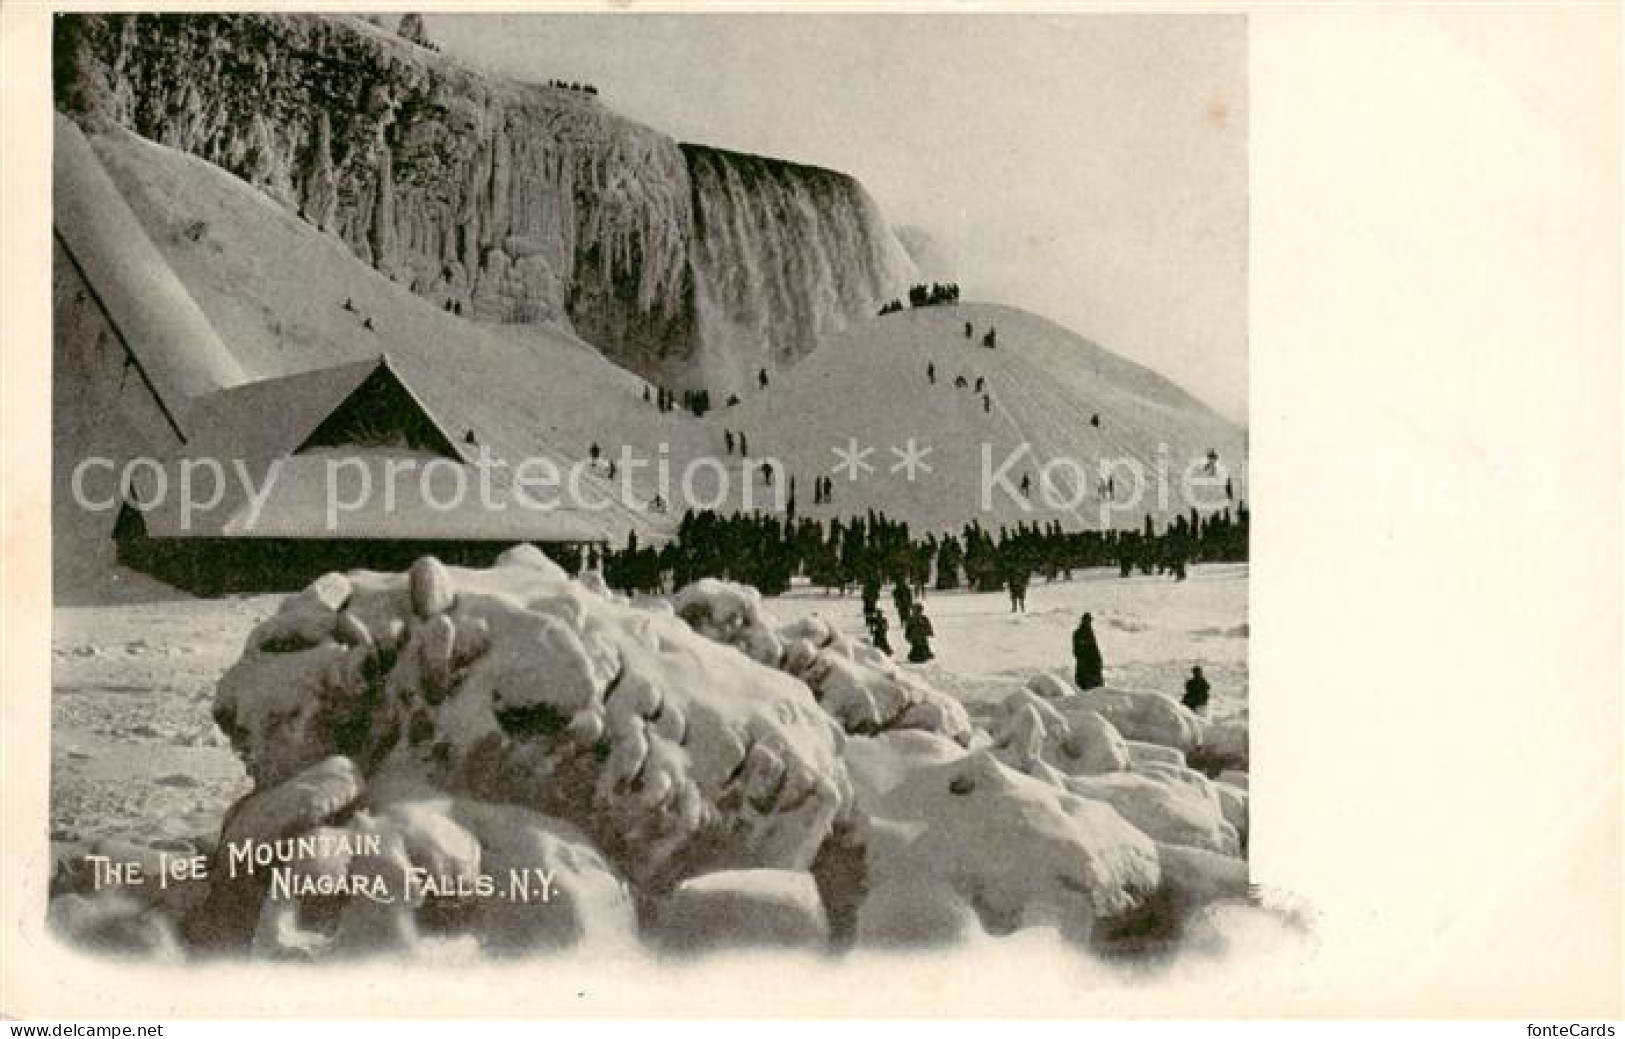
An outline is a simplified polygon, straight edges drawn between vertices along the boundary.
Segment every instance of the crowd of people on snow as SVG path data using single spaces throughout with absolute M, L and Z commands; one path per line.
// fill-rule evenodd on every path
M 588 83 L 582 83 L 550 78 L 547 83 L 548 87 L 596 96 L 599 92 L 595 85 Z
M 646 383 L 643 390 L 643 398 L 646 403 L 653 403 L 658 410 L 663 413 L 673 412 L 680 407 L 696 417 L 702 417 L 712 408 L 708 390 L 685 390 L 679 395 L 663 387 L 652 387 Z M 737 398 L 730 398 L 729 406 L 737 403 Z
M 796 514 L 793 477 L 785 514 L 687 511 L 671 540 L 657 547 L 639 545 L 634 536 L 624 548 L 604 550 L 601 561 L 607 583 L 623 592 L 668 592 L 706 576 L 749 583 L 767 595 L 782 594 L 797 575 L 829 593 L 864 589 L 866 603 L 885 584 L 908 590 L 910 611 L 898 611 L 906 621 L 914 605 L 931 590 L 1009 591 L 1013 612 L 1024 610 L 1029 583 L 1040 577 L 1049 582 L 1071 579 L 1075 570 L 1114 566 L 1122 577 L 1165 575 L 1181 581 L 1191 563 L 1247 561 L 1250 515 L 1245 503 L 1202 516 L 1194 509 L 1158 526 L 1150 515 L 1134 530 L 1065 530 L 1058 521 L 1001 526 L 995 533 L 973 520 L 958 533 L 914 535 L 908 525 L 876 512 L 826 521 Z M 822 476 L 815 487 L 815 498 L 828 500 L 832 485 Z
M 960 289 L 956 283 L 941 284 L 934 282 L 928 285 L 923 283 L 912 285 L 908 291 L 908 307 L 918 308 L 928 306 L 958 303 L 960 296 Z M 894 299 L 880 306 L 878 316 L 884 316 L 907 309 L 901 299 Z
M 1228 511 L 1190 523 L 1182 517 L 1146 543 L 1150 522 L 1143 531 L 1064 532 L 1052 527 L 1001 528 L 996 540 L 972 521 L 960 537 L 911 539 L 908 526 L 874 512 L 830 525 L 827 539 L 817 520 L 783 521 L 765 514 L 690 512 L 682 518 L 676 538 L 659 547 L 641 545 L 633 533 L 622 550 L 590 546 L 583 555 L 548 551 L 565 568 L 601 570 L 607 584 L 625 593 L 664 594 L 708 576 L 750 584 L 768 596 L 786 592 L 794 575 L 803 574 L 828 590 L 859 589 L 864 622 L 874 647 L 892 656 L 891 624 L 879 601 L 888 584 L 910 663 L 932 661 L 935 631 L 924 604 L 928 586 L 940 592 L 964 587 L 983 592 L 1006 586 L 1014 609 L 1024 610 L 1029 580 L 1038 573 L 1050 580 L 1070 579 L 1073 567 L 1095 566 L 1125 550 L 1136 560 L 1158 558 L 1157 545 L 1175 541 L 1195 530 L 1196 559 L 1204 561 L 1246 561 L 1248 518 L 1244 504 L 1233 518 Z M 1088 611 L 1071 634 L 1074 682 L 1083 691 L 1104 686 L 1105 661 Z M 1183 705 L 1203 713 L 1211 700 L 1211 684 L 1198 665 L 1184 684 Z

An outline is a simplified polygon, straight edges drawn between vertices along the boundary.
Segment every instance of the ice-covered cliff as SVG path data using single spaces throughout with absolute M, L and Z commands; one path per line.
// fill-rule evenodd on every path
M 690 252 L 695 314 L 702 344 L 725 362 L 755 358 L 770 366 L 792 361 L 807 353 L 821 335 L 842 329 L 854 312 L 866 316 L 906 285 L 913 272 L 909 257 L 887 227 L 877 206 L 854 178 L 836 172 L 764 158 L 685 144 L 696 234 Z
M 616 114 L 586 92 L 496 80 L 358 19 L 284 14 L 65 15 L 57 24 L 56 104 L 92 127 L 107 120 L 221 166 L 347 244 L 364 261 L 438 304 L 480 319 L 519 323 L 570 322 L 578 334 L 627 367 L 667 383 L 730 386 L 760 363 L 779 364 L 804 354 L 818 336 L 898 293 L 912 272 L 908 260 L 861 184 L 831 171 L 684 145 Z

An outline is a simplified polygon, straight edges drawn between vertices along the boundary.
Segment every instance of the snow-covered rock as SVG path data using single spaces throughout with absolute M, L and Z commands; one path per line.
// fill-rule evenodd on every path
M 1041 698 L 1048 700 L 1064 700 L 1079 695 L 1076 687 L 1059 676 L 1049 672 L 1041 672 L 1032 676 L 1027 682 L 1025 688 Z
M 822 950 L 829 942 L 829 926 L 814 880 L 809 873 L 784 870 L 758 869 L 723 871 L 689 879 L 659 901 L 647 936 L 658 948 L 676 953 L 747 947 Z
M 1183 909 L 1220 901 L 1244 899 L 1248 892 L 1248 868 L 1244 860 L 1185 845 L 1158 842 L 1157 847 L 1162 879 L 1162 890 L 1172 897 L 1176 906 Z
M 1045 781 L 1018 774 L 985 750 L 945 764 L 917 769 L 870 810 L 868 897 L 885 899 L 869 916 L 869 934 L 894 934 L 898 903 L 913 904 L 888 886 L 937 885 L 951 890 L 974 911 L 983 929 L 996 935 L 1031 926 L 1054 926 L 1068 938 L 1086 940 L 1096 922 L 1136 910 L 1160 881 L 1155 849 L 1151 839 L 1131 826 L 1110 806 L 1078 796 Z
M 502 948 L 572 944 L 597 931 L 624 931 L 629 915 L 620 877 L 647 891 L 665 891 L 690 875 L 739 868 L 805 869 L 854 800 L 840 749 L 845 737 L 801 682 L 694 633 L 676 616 L 642 611 L 587 591 L 533 551 L 520 550 L 481 571 L 421 562 L 405 575 L 360 572 L 323 577 L 256 629 L 216 693 L 216 715 L 257 785 L 226 821 L 227 836 L 275 839 L 333 823 L 339 812 L 364 796 L 366 810 L 345 826 L 375 826 L 394 865 L 467 873 L 473 861 L 520 866 L 554 863 L 586 900 L 578 909 L 551 906 L 547 912 L 474 915 L 480 938 Z M 410 920 L 358 923 L 356 931 L 411 936 Z
M 1249 830 L 1249 792 L 1225 782 L 1214 782 L 1213 787 L 1219 798 L 1224 817 L 1235 828 L 1244 849 L 1247 843 Z
M 1097 711 L 1127 739 L 1170 747 L 1187 754 L 1200 745 L 1201 735 L 1199 720 L 1196 715 L 1173 698 L 1158 692 L 1101 687 L 1079 693 L 1081 705 Z
M 1245 771 L 1249 767 L 1250 755 L 1249 727 L 1244 719 L 1212 723 L 1202 720 L 1201 746 L 1191 754 L 1191 766 L 1213 776 L 1230 769 Z
M 1174 780 L 1163 780 L 1131 772 L 1092 776 L 1073 776 L 1066 780 L 1067 788 L 1080 796 L 1109 804 L 1129 823 L 1159 842 L 1202 849 L 1231 856 L 1240 854 L 1235 831 L 1226 822 L 1217 798 L 1208 798 L 1199 788 Z
M 871 645 L 846 638 L 815 617 L 781 627 L 763 610 L 760 594 L 752 587 L 706 577 L 682 589 L 675 598 L 676 612 L 701 636 L 735 648 L 758 662 L 785 670 L 810 688 L 820 704 L 848 733 L 864 735 L 899 729 L 918 729 L 940 734 L 965 745 L 974 728 L 960 701 L 937 690 L 916 675 L 901 668 Z
M 1093 775 L 1124 770 L 1130 761 L 1130 748 L 1116 729 L 1096 711 L 1074 706 L 1075 701 L 1045 699 L 1028 687 L 1009 695 L 1000 705 L 1001 713 L 991 724 L 993 743 L 1005 763 L 1021 772 L 1031 772 L 1034 761 L 1041 761 L 1066 775 Z
M 1163 765 L 1180 769 L 1187 767 L 1185 755 L 1179 750 L 1157 744 L 1134 740 L 1126 741 L 1130 763 L 1135 766 L 1154 765 Z
M 960 702 L 935 689 L 915 675 L 898 668 L 881 654 L 866 655 L 839 644 L 821 650 L 791 673 L 811 687 L 820 704 L 847 732 L 864 735 L 895 730 L 922 730 L 942 735 L 963 745 L 971 739 L 973 725 Z
M 623 876 L 576 825 L 509 806 L 459 800 L 451 807 L 451 819 L 467 828 L 479 841 L 481 870 L 503 886 L 505 897 L 476 899 L 472 929 L 488 952 L 516 954 L 585 946 L 592 948 L 630 946 L 637 933 L 637 916 L 631 891 Z M 515 877 L 526 879 L 519 887 Z
M 699 634 L 713 641 L 732 646 L 763 665 L 776 668 L 780 666 L 784 651 L 783 642 L 775 631 L 778 622 L 765 612 L 759 591 L 752 586 L 711 578 L 704 578 L 679 590 L 673 601 L 676 614 Z
M 845 758 L 859 806 L 873 805 L 916 771 L 962 758 L 967 751 L 955 742 L 934 733 L 916 730 L 899 730 L 865 738 L 848 739 L 845 750 Z
M 868 894 L 858 911 L 856 941 L 860 946 L 884 948 L 909 948 L 940 947 L 962 943 L 986 935 L 976 911 L 948 882 L 932 879 L 915 884 L 900 880 L 882 885 Z

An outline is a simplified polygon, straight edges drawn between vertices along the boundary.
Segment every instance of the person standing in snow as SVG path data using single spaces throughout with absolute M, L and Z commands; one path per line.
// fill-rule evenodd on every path
M 1011 570 L 1008 580 L 1008 588 L 1011 605 L 1011 612 L 1025 612 L 1025 601 L 1029 578 L 1024 568 L 1018 566 Z
M 936 376 L 934 362 L 928 363 L 927 370 L 928 381 L 934 385 Z
M 889 643 L 888 633 L 889 629 L 889 623 L 882 611 L 875 609 L 868 614 L 867 623 L 873 645 L 889 657 L 893 654 L 893 650 Z
M 1082 691 L 1103 686 L 1103 659 L 1092 626 L 1092 614 L 1084 613 L 1077 628 L 1073 634 L 1073 653 L 1075 661 L 1075 682 Z
M 864 576 L 861 589 L 863 611 L 866 617 L 872 615 L 878 608 L 878 602 L 881 590 L 881 584 L 878 578 L 872 575 Z
M 1203 675 L 1201 667 L 1196 665 L 1192 670 L 1192 676 L 1185 682 L 1185 694 L 1182 700 L 1183 705 L 1194 712 L 1203 713 L 1209 701 L 1210 685 Z
M 912 614 L 915 601 L 907 576 L 900 572 L 893 575 L 893 600 L 899 616 L 906 623 Z
M 925 613 L 923 603 L 915 603 L 905 625 L 905 636 L 910 648 L 907 660 L 913 663 L 922 663 L 930 661 L 934 657 L 930 645 L 930 639 L 934 634 L 934 628 Z

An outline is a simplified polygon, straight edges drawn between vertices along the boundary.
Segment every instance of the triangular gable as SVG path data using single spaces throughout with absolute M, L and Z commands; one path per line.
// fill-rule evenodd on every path
M 469 461 L 455 439 L 439 423 L 426 406 L 385 357 L 294 449 L 294 454 L 321 448 L 393 448 L 427 452 L 459 461 Z
M 261 464 L 314 447 L 372 446 L 390 442 L 390 430 L 399 432 L 396 442 L 465 462 L 471 459 L 384 356 L 374 360 L 349 363 L 250 383 L 196 398 L 192 411 L 198 431 L 188 453 Z
M 291 454 L 378 366 L 380 361 L 373 359 L 256 381 L 195 398 L 190 411 L 195 431 L 188 454 L 258 463 Z

